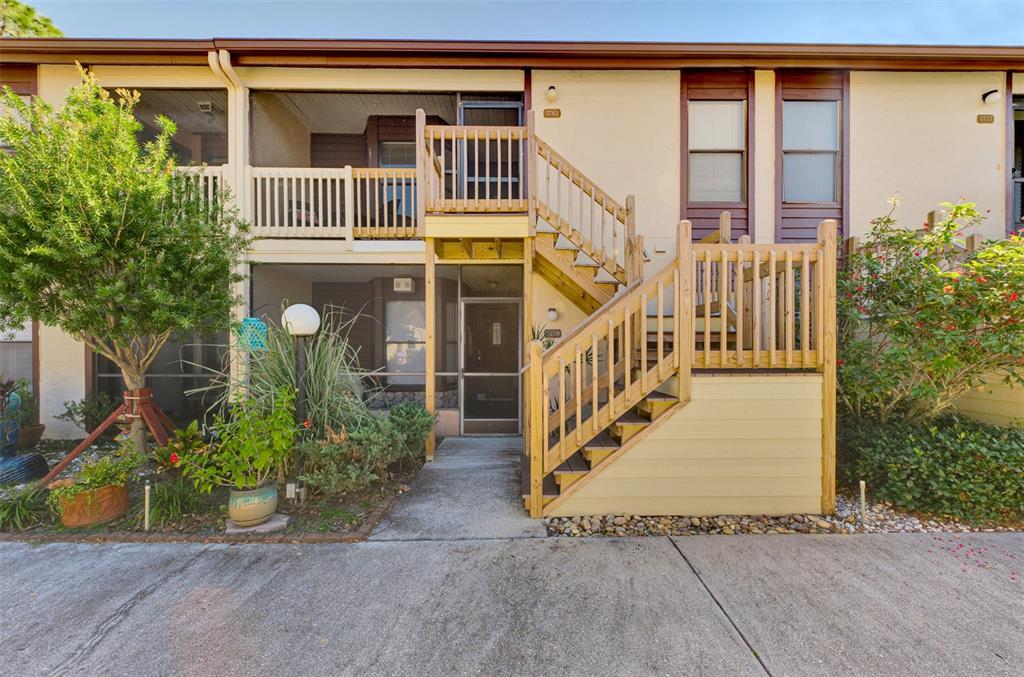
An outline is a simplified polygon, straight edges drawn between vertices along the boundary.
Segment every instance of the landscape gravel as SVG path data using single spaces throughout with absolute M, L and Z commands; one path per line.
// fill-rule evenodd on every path
M 866 520 L 862 520 L 859 499 L 838 495 L 835 515 L 795 514 L 778 516 L 760 515 L 743 516 L 729 515 L 695 517 L 674 516 L 604 515 L 596 516 L 547 518 L 545 522 L 549 536 L 581 537 L 586 536 L 632 536 L 665 535 L 682 536 L 704 534 L 734 535 L 741 534 L 793 534 L 798 533 L 825 534 L 954 532 L 1003 532 L 1024 530 L 1024 525 L 977 527 L 953 520 L 934 517 L 919 517 L 900 510 L 887 503 L 868 503 Z

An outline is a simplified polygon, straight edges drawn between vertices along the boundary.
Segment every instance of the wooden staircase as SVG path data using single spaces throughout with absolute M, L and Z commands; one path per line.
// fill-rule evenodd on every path
M 611 463 L 689 399 L 689 351 L 681 350 L 675 336 L 690 336 L 693 326 L 679 320 L 692 320 L 692 308 L 687 308 L 689 276 L 683 276 L 675 261 L 645 281 L 638 281 L 618 296 L 603 304 L 588 320 L 545 354 L 539 342 L 531 342 L 527 382 L 528 394 L 522 477 L 524 504 L 532 516 L 541 516 L 545 509 L 568 496 Z M 689 246 L 689 222 L 682 222 L 679 234 L 685 248 Z M 672 312 L 673 299 L 683 299 L 678 316 Z M 690 261 L 688 250 L 677 260 Z

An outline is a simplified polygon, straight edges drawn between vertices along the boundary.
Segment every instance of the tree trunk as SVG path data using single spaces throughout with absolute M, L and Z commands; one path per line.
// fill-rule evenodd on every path
M 137 453 L 142 454 L 146 452 L 147 441 L 146 440 L 146 430 L 144 422 L 139 416 L 131 420 L 130 427 L 130 438 L 134 448 Z M 134 391 L 145 387 L 145 380 L 144 375 L 136 371 L 122 368 L 122 372 L 126 387 L 130 391 Z

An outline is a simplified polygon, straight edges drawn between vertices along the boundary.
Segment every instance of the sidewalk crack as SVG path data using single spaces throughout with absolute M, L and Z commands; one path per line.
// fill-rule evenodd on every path
M 152 583 L 138 591 L 127 600 L 110 615 L 100 623 L 91 636 L 83 643 L 69 656 L 53 668 L 50 674 L 56 675 L 65 674 L 68 670 L 77 666 L 81 660 L 87 656 L 126 619 L 135 606 L 149 596 L 166 582 L 182 573 L 198 560 L 208 549 L 204 548 L 183 564 L 175 569 L 169 571 Z
M 682 558 L 694 575 L 736 632 L 766 674 L 770 677 L 775 677 L 752 644 L 718 598 L 701 576 L 696 568 L 678 545 L 674 539 L 667 537 L 669 541 Z

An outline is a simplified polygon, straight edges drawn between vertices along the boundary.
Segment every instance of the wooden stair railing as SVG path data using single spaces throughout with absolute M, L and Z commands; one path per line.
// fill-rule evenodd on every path
M 417 182 L 422 184 L 418 191 L 419 211 L 426 213 L 526 213 L 530 214 L 531 232 L 536 234 L 538 220 L 543 221 L 555 233 L 565 238 L 587 261 L 582 267 L 598 266 L 619 284 L 629 285 L 641 278 L 643 263 L 643 242 L 636 234 L 635 199 L 628 195 L 624 204 L 613 199 L 592 180 L 540 138 L 534 131 L 533 112 L 528 112 L 528 126 L 457 126 L 427 125 L 425 113 L 417 110 Z
M 690 243 L 690 222 L 682 221 L 679 227 L 677 257 L 666 267 L 604 305 L 544 355 L 540 342 L 530 343 L 526 383 L 527 424 L 524 497 L 531 516 L 539 517 L 565 500 L 645 436 L 666 413 L 689 402 L 693 369 L 795 369 L 822 372 L 823 507 L 834 502 L 835 311 L 836 222 L 823 221 L 817 242 L 802 244 L 753 244 L 745 237 L 738 243 Z M 657 391 L 672 376 L 678 377 L 675 396 Z M 695 332 L 696 320 L 703 319 L 703 326 Z M 693 300 L 701 300 L 700 316 Z
M 638 281 L 623 294 L 607 303 L 544 355 L 539 341 L 531 342 L 527 377 L 529 422 L 528 436 L 523 440 L 529 453 L 530 490 L 529 505 L 531 515 L 540 516 L 543 510 L 543 483 L 545 478 L 609 426 L 631 426 L 625 417 L 657 387 L 674 375 L 678 375 L 680 399 L 689 400 L 689 350 L 680 350 L 680 343 L 667 341 L 666 317 L 674 317 L 672 332 L 675 336 L 691 336 L 689 272 L 678 263 L 690 261 L 690 222 L 682 221 L 679 227 L 679 254 L 674 261 L 646 280 Z M 655 320 L 653 351 L 648 346 L 648 316 Z M 671 305 L 678 305 L 681 312 L 667 314 Z

